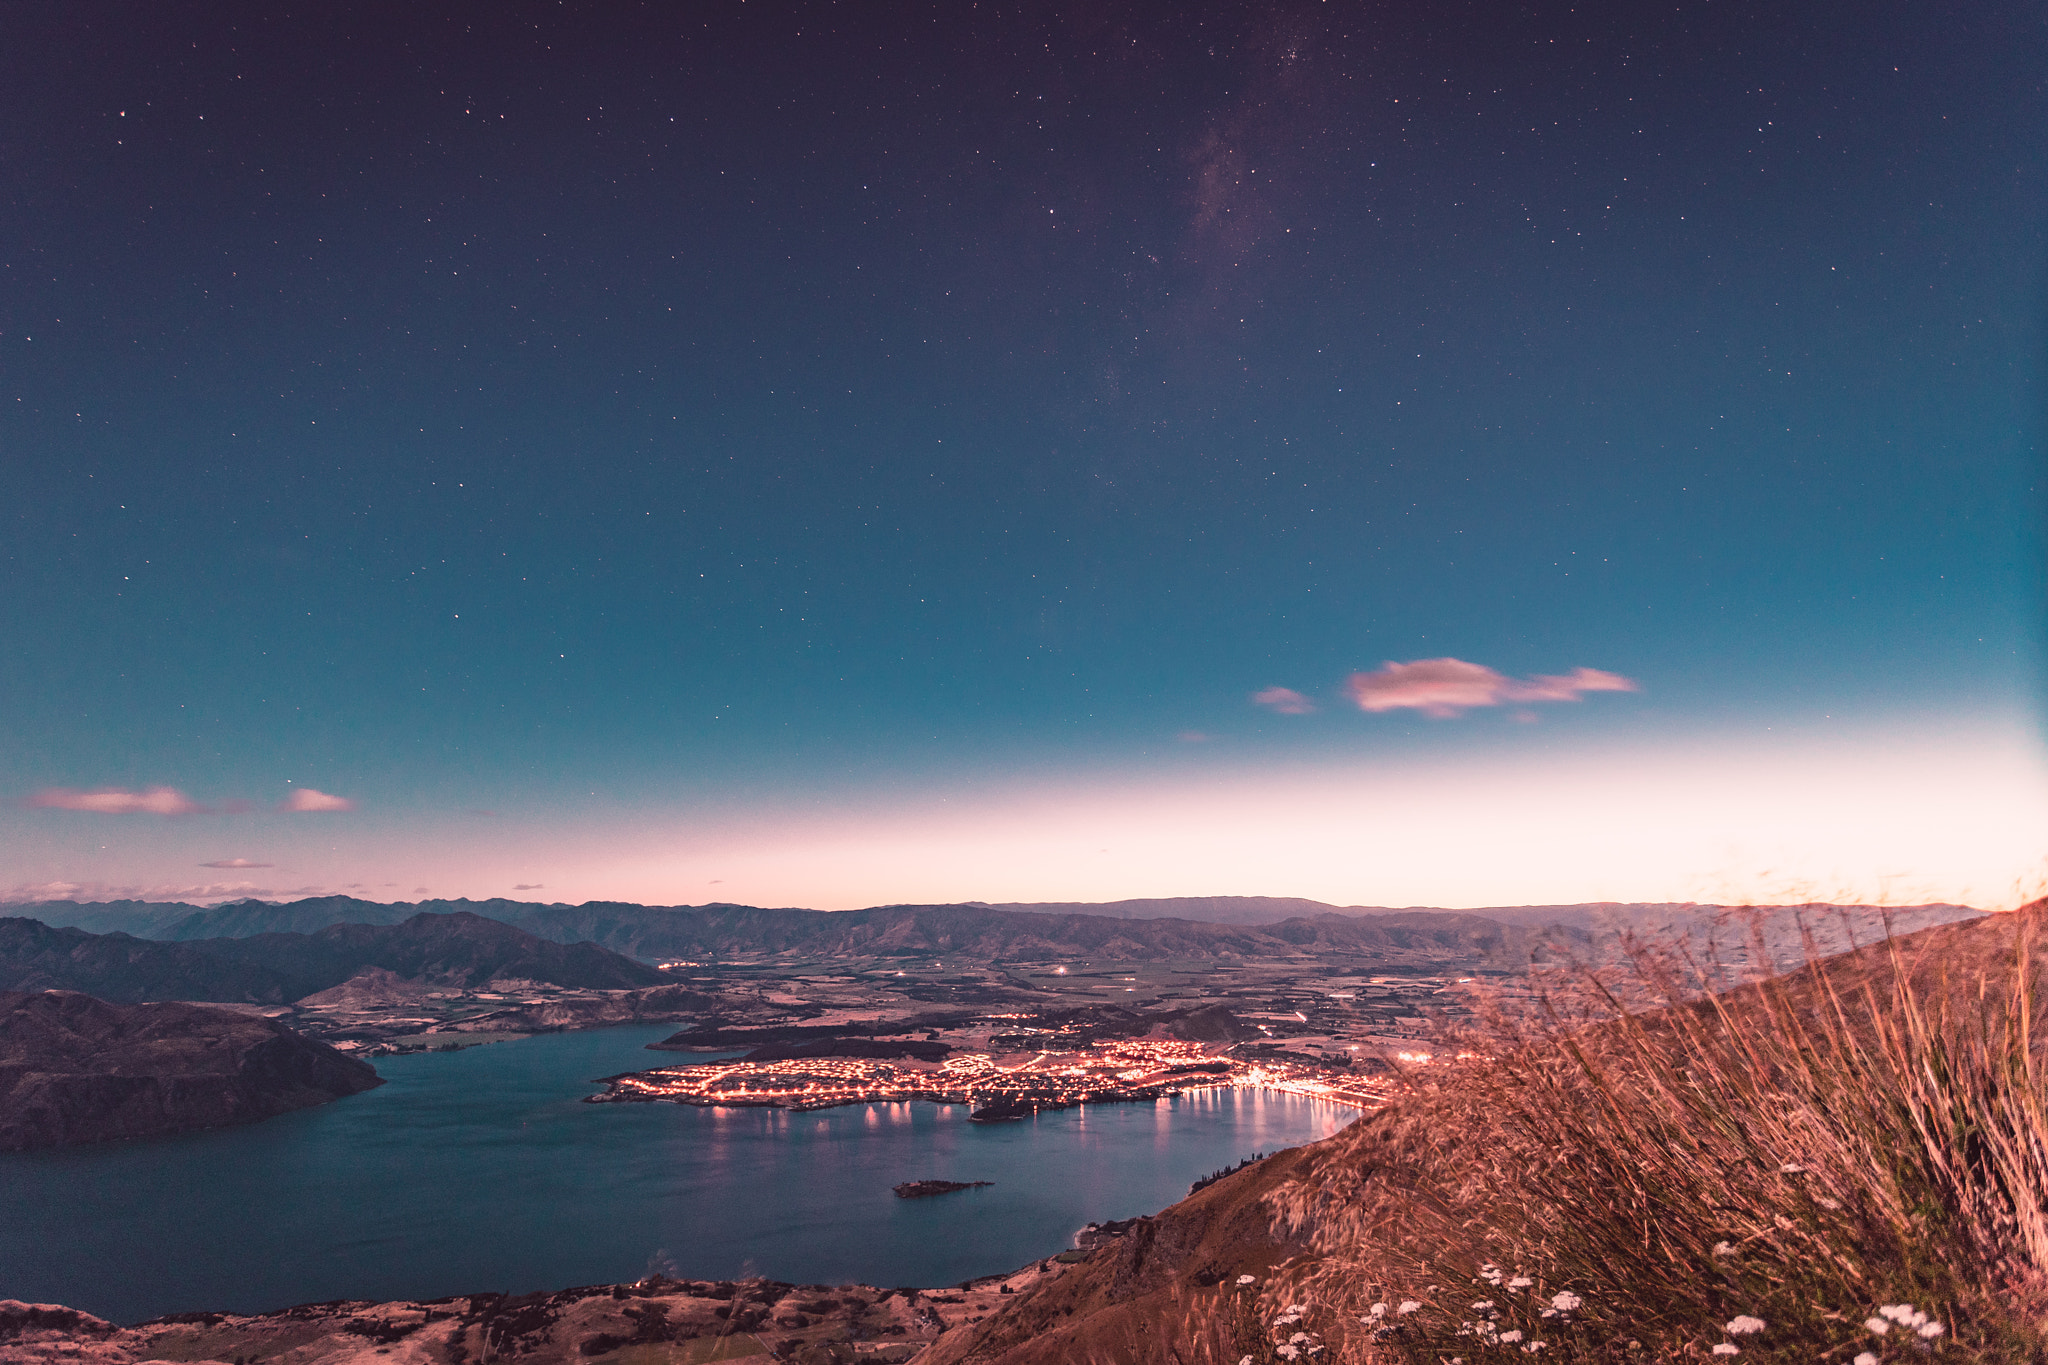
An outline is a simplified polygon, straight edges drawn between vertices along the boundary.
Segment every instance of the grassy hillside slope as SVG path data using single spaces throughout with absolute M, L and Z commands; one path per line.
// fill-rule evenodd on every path
M 1407 1096 L 1328 1140 L 1248 1169 L 1173 1207 L 1072 1274 L 937 1343 L 931 1365 L 1078 1362 L 1391 1361 L 1819 1361 L 1872 1365 L 1928 1359 L 1982 1364 L 2048 1361 L 2048 1024 L 2040 1007 L 2048 902 L 2018 912 L 1927 930 L 1717 997 L 1686 990 L 1687 963 L 1644 955 L 1626 983 L 1591 982 L 1534 1020 L 1499 1021 L 1466 1062 L 1418 1076 Z M 1615 1003 L 1662 993 L 1667 1004 L 1616 1018 Z

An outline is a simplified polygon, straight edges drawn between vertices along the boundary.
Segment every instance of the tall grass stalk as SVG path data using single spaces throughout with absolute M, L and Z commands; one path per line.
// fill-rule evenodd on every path
M 1583 975 L 1576 990 L 1551 992 L 1533 1018 L 1497 1016 L 1465 1050 L 1482 1055 L 1449 1071 L 1418 1077 L 1406 1099 L 1348 1129 L 1311 1176 L 1273 1196 L 1278 1214 L 1319 1248 L 1272 1287 L 1267 1303 L 1307 1302 L 1306 1323 L 1339 1361 L 1696 1360 L 2048 1362 L 2048 1131 L 2035 956 L 2048 902 L 2007 916 L 1891 941 L 1735 991 L 1707 991 L 1714 965 L 1638 950 L 1627 983 Z M 1627 1010 L 1648 992 L 1662 1007 Z

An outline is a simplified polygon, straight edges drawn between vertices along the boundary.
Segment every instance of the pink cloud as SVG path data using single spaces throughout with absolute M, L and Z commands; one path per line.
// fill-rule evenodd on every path
M 1484 666 L 1450 657 L 1397 663 L 1390 661 L 1377 672 L 1352 674 L 1345 685 L 1359 708 L 1371 712 L 1414 708 L 1433 718 L 1451 718 L 1468 709 L 1514 703 L 1578 701 L 1587 692 L 1639 691 L 1638 684 L 1620 675 L 1582 667 L 1562 676 L 1540 675 L 1527 679 L 1513 679 Z
M 274 864 L 252 861 L 241 857 L 207 862 L 198 865 L 202 867 L 214 869 L 249 869 L 272 868 Z
M 1521 701 L 1578 701 L 1582 694 L 1592 692 L 1630 692 L 1640 690 L 1638 684 L 1628 678 L 1600 670 L 1580 667 L 1563 676 L 1539 675 L 1516 684 L 1508 700 Z
M 297 789 L 279 806 L 281 810 L 300 813 L 350 811 L 355 809 L 355 802 L 349 799 L 302 787 Z
M 206 809 L 175 788 L 158 786 L 141 791 L 107 788 L 84 791 L 56 788 L 40 790 L 31 797 L 30 804 L 37 807 L 109 814 L 149 813 L 169 816 L 199 813 Z
M 1285 715 L 1302 715 L 1314 712 L 1317 708 L 1313 702 L 1303 694 L 1285 687 L 1273 686 L 1252 694 L 1250 700 L 1255 704 Z

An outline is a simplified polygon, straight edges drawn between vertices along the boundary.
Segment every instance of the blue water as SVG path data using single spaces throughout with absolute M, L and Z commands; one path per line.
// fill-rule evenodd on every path
M 1349 1110 L 1267 1091 L 1221 1091 L 1154 1103 L 1091 1106 L 1006 1124 L 971 1124 L 963 1107 L 920 1104 L 859 1106 L 797 1114 L 774 1110 L 580 1104 L 592 1078 L 676 1060 L 644 1050 L 668 1025 L 558 1034 L 466 1050 L 377 1059 L 388 1084 L 361 1095 L 245 1128 L 39 1153 L 0 1155 L 0 1297 L 68 1304 L 122 1322 L 193 1309 L 253 1311 L 334 1299 L 422 1298 L 489 1290 L 516 1292 L 636 1279 L 656 1268 L 689 1277 L 935 1286 L 1002 1271 L 1066 1248 L 1083 1223 L 1153 1212 L 1183 1197 L 1191 1180 L 1257 1151 L 1270 1152 L 1329 1135 L 1353 1116 Z M 894 1183 L 923 1178 L 995 1181 L 994 1187 L 907 1202 L 891 1194 Z

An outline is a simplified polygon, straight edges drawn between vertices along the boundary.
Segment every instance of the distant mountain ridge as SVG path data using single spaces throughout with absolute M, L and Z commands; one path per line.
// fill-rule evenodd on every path
M 204 945 L 207 954 L 277 971 L 306 960 L 312 949 L 230 948 L 281 934 L 318 937 L 341 923 L 366 928 L 420 917 L 464 916 L 513 928 L 553 944 L 589 943 L 644 962 L 749 958 L 940 958 L 948 954 L 985 962 L 1078 958 L 1107 961 L 1242 958 L 1319 954 L 1365 955 L 1391 966 L 1434 967 L 1478 964 L 1513 969 L 1551 946 L 1568 952 L 1613 945 L 1627 932 L 1709 938 L 1732 959 L 1747 960 L 1752 932 L 1762 932 L 1770 960 L 1796 962 L 1809 932 L 1826 952 L 1881 935 L 1888 921 L 1904 933 L 1980 913 L 1967 907 L 1727 907 L 1691 904 L 1526 906 L 1477 911 L 1336 907 L 1294 898 L 1224 897 L 1081 903 L 898 905 L 836 912 L 734 905 L 650 906 L 619 902 L 537 903 L 497 899 L 385 904 L 336 895 L 280 904 L 248 900 L 216 906 L 46 903 L 22 908 L 48 915 L 55 924 L 147 927 L 157 941 Z M 1178 917 L 1137 912 L 1167 909 L 1189 912 Z M 380 959 L 360 963 L 409 973 Z
M 143 980 L 172 997 L 287 1002 L 339 984 L 357 971 L 375 967 L 406 977 L 449 975 L 476 955 L 483 938 L 521 939 L 523 958 L 498 952 L 488 973 L 611 989 L 666 981 L 648 962 L 784 958 L 961 959 L 992 962 L 1082 958 L 1099 961 L 1260 959 L 1330 953 L 1366 956 L 1390 966 L 1445 967 L 1495 961 L 1506 967 L 1525 949 L 1530 933 L 1464 914 L 1400 914 L 1374 918 L 1327 915 L 1255 927 L 1166 919 L 1140 920 L 1000 911 L 977 905 L 895 906 L 840 912 L 725 906 L 669 908 L 612 903 L 543 907 L 484 901 L 444 913 L 417 912 L 398 926 L 345 922 L 314 931 L 163 941 L 49 926 L 27 919 L 0 920 L 0 987 L 80 989 L 131 1000 Z M 372 904 L 333 898 L 270 908 L 284 923 L 360 913 Z M 436 958 L 421 942 L 437 924 L 460 925 L 461 953 Z M 228 922 L 253 929 L 274 921 L 264 909 L 246 902 L 223 907 Z M 477 908 L 521 915 L 514 924 L 480 915 Z M 585 971 L 572 970 L 567 957 L 580 953 Z M 171 990 L 182 980 L 204 997 Z M 591 952 L 612 960 L 601 971 Z M 387 918 L 395 907 L 375 906 Z
M 1220 896 L 1131 899 L 1111 902 L 985 903 L 991 909 L 1043 914 L 1081 914 L 1134 919 L 1170 917 L 1202 922 L 1257 926 L 1330 914 L 1377 918 L 1401 915 L 1470 915 L 1512 926 L 1534 928 L 1554 926 L 1603 931 L 1625 924 L 1636 928 L 1696 923 L 1759 912 L 1769 916 L 1803 910 L 1818 916 L 1841 909 L 1876 917 L 1888 913 L 1916 928 L 1982 913 L 1972 907 L 1943 903 L 1890 907 L 1827 904 L 1752 906 L 1686 902 L 1642 903 L 1606 902 L 1461 908 L 1340 905 L 1289 897 Z
M 1043 915 L 968 905 L 892 906 L 840 912 L 717 907 L 686 911 L 597 903 L 578 907 L 550 907 L 524 922 L 531 931 L 553 937 L 581 936 L 642 958 L 693 959 L 758 956 L 938 958 L 951 955 L 982 962 L 1033 961 L 1070 957 L 1107 961 L 1262 957 L 1310 952 L 1368 952 L 1411 964 L 1469 959 L 1509 951 L 1511 934 L 1495 923 L 1464 915 L 1386 924 L 1334 915 L 1261 928 L 1173 919 L 1129 920 L 1090 915 Z
M 262 933 L 242 938 L 211 938 L 171 944 L 118 933 L 99 935 L 22 918 L 0 919 L 0 990 L 75 990 L 109 1001 L 204 1000 L 283 1004 L 338 986 L 371 967 L 409 979 L 473 988 L 495 979 L 526 979 L 577 989 L 629 989 L 661 985 L 670 980 L 657 969 L 591 943 L 559 943 L 468 911 L 449 914 L 415 914 L 399 924 L 333 923 L 314 933 Z
M 539 926 L 571 922 L 577 913 L 611 907 L 639 911 L 745 911 L 766 914 L 858 914 L 862 911 L 817 912 L 796 907 L 768 908 L 718 902 L 696 905 L 645 905 L 624 902 L 546 903 L 506 899 L 439 899 L 388 903 L 336 895 L 281 902 L 247 899 L 211 905 L 127 900 L 85 903 L 63 900 L 18 903 L 5 908 L 49 924 L 169 941 L 287 932 L 311 933 L 335 923 L 396 924 L 418 913 L 470 912 L 539 933 Z M 1752 906 L 1687 902 L 1604 902 L 1464 908 L 1338 905 L 1297 897 L 1213 896 L 1127 899 L 1107 902 L 957 902 L 953 907 L 1030 914 L 1125 919 L 1171 919 L 1252 927 L 1331 914 L 1375 918 L 1402 915 L 1469 915 L 1523 928 L 1556 925 L 1586 929 L 1698 920 L 1751 913 L 1854 911 L 1872 916 L 1888 914 L 1916 926 L 1982 914 L 1963 904 L 1935 903 L 1891 907 L 1829 904 Z M 902 908 L 877 905 L 868 911 Z

